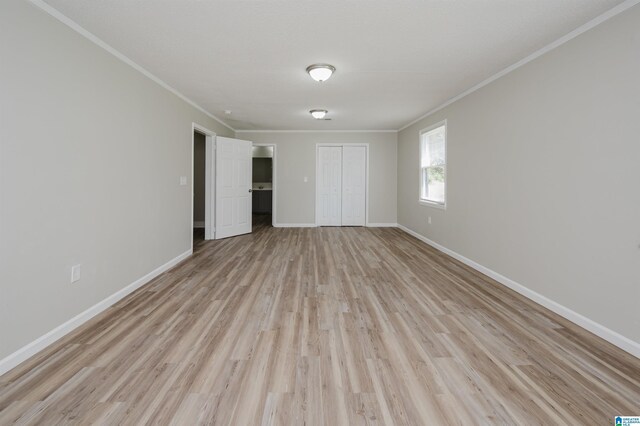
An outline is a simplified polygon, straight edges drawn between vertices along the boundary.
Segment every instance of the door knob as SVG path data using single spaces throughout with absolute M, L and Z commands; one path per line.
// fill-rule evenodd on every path
M 252 189 L 250 189 L 247 191 L 251 193 L 252 191 Z

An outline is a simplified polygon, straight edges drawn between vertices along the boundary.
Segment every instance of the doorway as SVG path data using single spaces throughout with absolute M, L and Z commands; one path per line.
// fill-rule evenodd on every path
M 254 232 L 260 228 L 275 226 L 276 220 L 276 144 L 258 144 L 254 143 L 252 150 L 252 212 L 254 228 Z
M 192 247 L 207 240 L 214 239 L 213 204 L 215 200 L 215 175 L 214 171 L 215 153 L 214 147 L 216 134 L 209 130 L 195 123 L 192 123 L 192 160 L 191 193 Z
M 205 194 L 206 180 L 205 176 L 206 172 L 206 135 L 194 130 L 193 140 L 194 142 L 193 153 L 193 232 L 194 244 L 204 240 L 205 222 Z
M 368 222 L 368 144 L 318 144 L 316 158 L 316 226 L 365 226 Z

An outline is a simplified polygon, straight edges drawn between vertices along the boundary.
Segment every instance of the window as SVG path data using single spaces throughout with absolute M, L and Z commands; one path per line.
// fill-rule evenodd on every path
M 446 121 L 444 121 L 420 132 L 420 190 L 419 201 L 426 204 L 444 207 L 446 194 Z

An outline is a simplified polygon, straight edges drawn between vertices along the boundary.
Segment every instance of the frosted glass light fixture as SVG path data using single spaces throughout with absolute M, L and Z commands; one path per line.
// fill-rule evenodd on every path
M 329 111 L 325 110 L 314 109 L 309 111 L 314 118 L 318 120 L 323 119 L 327 113 Z
M 312 64 L 306 68 L 306 70 L 312 78 L 316 81 L 320 82 L 328 80 L 336 69 L 334 66 L 327 64 Z

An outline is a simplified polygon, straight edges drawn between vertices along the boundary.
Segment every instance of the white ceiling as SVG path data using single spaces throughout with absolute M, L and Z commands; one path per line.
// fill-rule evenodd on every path
M 376 130 L 397 129 L 444 102 L 543 47 L 618 4 L 621 0 L 432 0 L 345 1 L 265 0 L 260 1 L 142 0 L 45 0 L 53 7 L 231 126 L 236 129 L 309 130 Z M 316 61 L 334 64 L 338 71 L 326 83 L 315 83 L 305 72 L 306 67 Z M 307 112 L 313 108 L 328 109 L 332 121 L 315 121 Z M 225 115 L 223 110 L 233 110 L 231 115 Z

